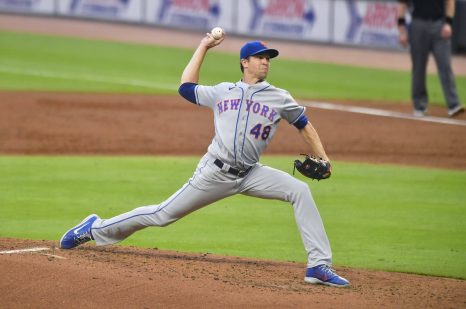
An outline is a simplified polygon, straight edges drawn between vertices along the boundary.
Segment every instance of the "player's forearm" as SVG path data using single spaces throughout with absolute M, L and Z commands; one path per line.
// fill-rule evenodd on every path
M 329 159 L 325 152 L 324 148 L 316 130 L 314 128 L 310 122 L 308 122 L 308 123 L 304 128 L 299 131 L 303 137 L 306 143 L 310 146 L 311 152 L 315 157 L 321 158 L 325 160 L 329 160 Z
M 446 4 L 445 2 L 446 8 L 446 17 L 453 18 L 455 14 L 455 0 L 446 0 Z
M 207 52 L 207 48 L 201 45 L 196 49 L 191 59 L 185 68 L 182 74 L 180 84 L 182 84 L 188 82 L 194 83 L 198 83 L 199 79 L 200 69 L 203 61 Z
M 398 8 L 398 18 L 402 17 L 406 17 L 405 16 L 407 12 L 407 3 L 402 1 L 399 1 Z

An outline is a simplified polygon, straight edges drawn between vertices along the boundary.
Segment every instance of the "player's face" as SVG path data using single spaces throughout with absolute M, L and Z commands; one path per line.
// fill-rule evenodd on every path
M 266 54 L 257 54 L 259 55 L 250 56 L 248 60 L 246 65 L 243 65 L 245 69 L 250 75 L 255 77 L 260 80 L 264 80 L 266 77 L 268 73 L 270 65 L 270 56 Z

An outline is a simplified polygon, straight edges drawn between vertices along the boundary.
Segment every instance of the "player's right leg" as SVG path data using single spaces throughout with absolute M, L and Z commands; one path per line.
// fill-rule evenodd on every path
M 224 197 L 224 195 L 217 192 L 208 192 L 200 190 L 194 187 L 188 182 L 178 191 L 165 201 L 160 204 L 140 207 L 126 213 L 105 220 L 97 219 L 92 226 L 91 233 L 97 245 L 106 245 L 118 242 L 126 238 L 137 231 L 150 226 L 155 226 L 162 227 L 172 223 L 192 212 L 199 209 Z
M 86 241 L 93 239 L 97 245 L 109 245 L 123 240 L 135 232 L 149 226 L 165 226 L 174 222 L 190 213 L 216 201 L 231 195 L 235 193 L 234 188 L 235 182 L 213 176 L 212 173 L 218 172 L 218 168 L 209 161 L 209 156 L 202 158 L 192 178 L 180 189 L 165 201 L 157 205 L 152 205 L 140 207 L 126 213 L 121 214 L 109 219 L 101 219 L 96 216 L 91 223 L 78 230 L 78 234 L 75 235 L 73 229 L 69 230 L 65 235 L 69 235 L 72 239 L 68 240 L 69 244 L 76 238 L 76 245 L 59 245 L 63 248 L 71 248 L 83 243 L 79 234 L 84 234 L 88 235 Z

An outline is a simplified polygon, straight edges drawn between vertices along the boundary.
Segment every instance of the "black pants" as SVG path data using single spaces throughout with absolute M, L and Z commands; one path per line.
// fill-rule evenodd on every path
M 411 24 L 410 29 L 410 49 L 412 64 L 412 83 L 411 87 L 414 109 L 422 111 L 426 110 L 428 103 L 428 94 L 426 84 L 426 75 L 428 58 L 431 51 L 436 63 L 445 99 L 449 109 L 454 108 L 460 104 L 456 88 L 454 76 L 451 65 L 451 43 L 450 39 L 442 39 L 441 34 L 444 20 L 434 21 L 426 21 L 418 19 L 414 19 Z

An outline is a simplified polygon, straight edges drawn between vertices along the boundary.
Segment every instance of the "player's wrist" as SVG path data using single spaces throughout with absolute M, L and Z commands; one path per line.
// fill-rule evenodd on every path
M 453 24 L 453 17 L 447 16 L 446 16 L 445 20 L 445 24 L 446 24 L 450 26 L 454 25 Z
M 398 17 L 397 20 L 397 24 L 399 28 L 401 27 L 405 27 L 406 25 L 406 21 L 405 17 Z

